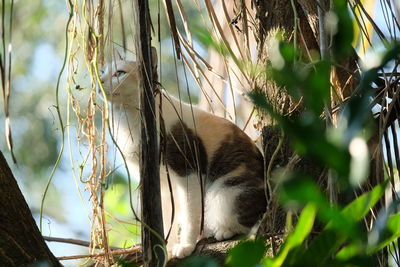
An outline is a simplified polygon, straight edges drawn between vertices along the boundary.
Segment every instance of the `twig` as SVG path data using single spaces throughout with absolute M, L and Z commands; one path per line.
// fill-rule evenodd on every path
M 166 7 L 168 21 L 170 26 L 171 32 L 174 42 L 177 58 L 180 59 L 181 53 L 181 49 L 179 40 L 177 27 L 173 10 L 171 0 L 167 0 L 163 3 L 165 3 Z
M 63 238 L 55 237 L 43 236 L 44 240 L 51 242 L 55 242 L 66 243 L 80 246 L 89 247 L 90 247 L 90 242 L 82 240 L 69 238 Z M 111 249 L 116 250 L 120 249 L 121 248 L 109 246 Z M 98 245 L 96 248 L 97 249 L 99 249 Z
M 142 251 L 141 246 L 137 246 L 132 248 L 124 249 L 113 250 L 108 252 L 104 252 L 93 254 L 87 254 L 77 255 L 67 256 L 57 257 L 58 260 L 71 260 L 85 258 L 90 258 L 99 257 L 107 255 L 122 255 L 127 254 L 138 253 L 138 254 L 137 258 L 141 260 L 142 255 L 141 252 Z

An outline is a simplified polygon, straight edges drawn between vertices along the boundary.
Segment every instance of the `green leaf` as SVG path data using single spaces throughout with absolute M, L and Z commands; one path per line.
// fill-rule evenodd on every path
M 267 248 L 264 241 L 260 239 L 254 240 L 248 240 L 240 243 L 233 248 L 229 251 L 228 256 L 226 260 L 226 266 L 231 267 L 241 267 L 246 266 L 250 267 L 255 266 L 260 263 L 265 254 Z
M 290 251 L 300 246 L 308 236 L 310 233 L 314 224 L 314 222 L 317 210 L 316 206 L 312 204 L 308 204 L 303 210 L 300 216 L 297 224 L 295 228 L 291 234 L 287 238 L 283 245 L 282 245 L 278 254 L 274 259 L 266 259 L 264 262 L 264 266 L 282 266 L 284 263 L 287 256 Z
M 322 113 L 323 109 L 325 103 L 329 103 L 330 91 L 330 76 L 331 66 L 330 62 L 326 61 L 320 61 L 313 65 L 310 72 L 305 81 L 302 89 L 304 98 L 307 106 L 317 117 Z
M 399 237 L 400 235 L 400 213 L 397 213 L 389 218 L 387 225 L 387 229 L 392 232 L 392 233 L 397 236 L 395 238 Z
M 315 266 L 322 263 L 332 255 L 349 239 L 356 245 L 361 241 L 365 242 L 361 233 L 353 232 L 356 228 L 356 223 L 362 220 L 368 212 L 379 200 L 383 195 L 388 181 L 376 186 L 369 192 L 362 195 L 346 206 L 340 213 L 340 217 L 347 219 L 348 225 L 343 225 L 341 220 L 333 220 L 329 222 L 325 228 L 314 240 L 306 251 L 297 260 L 305 264 L 305 266 Z M 343 258 L 349 257 L 355 248 L 356 247 L 350 247 L 339 255 Z M 343 227 L 351 229 L 350 231 L 340 231 L 340 227 Z
M 368 254 L 373 254 L 387 246 L 392 242 L 399 238 L 400 238 L 400 213 L 397 213 L 397 214 L 390 216 L 387 222 L 386 227 L 386 234 L 382 241 L 378 244 L 368 249 Z
M 339 60 L 351 54 L 353 50 L 352 45 L 353 40 L 354 36 L 353 27 L 353 21 L 348 8 L 347 4 L 347 0 L 334 0 L 334 6 L 333 10 L 338 20 L 336 27 L 337 31 L 334 35 L 333 38 L 332 52 L 336 59 Z
M 292 63 L 296 61 L 299 57 L 299 55 L 298 50 L 293 47 L 294 46 L 290 44 L 282 41 L 280 41 L 279 46 L 279 48 L 281 55 L 287 64 L 288 63 Z
M 294 201 L 296 205 L 297 204 L 304 205 L 308 203 L 313 203 L 320 208 L 329 208 L 329 203 L 328 205 L 325 197 L 321 192 L 317 185 L 311 179 L 297 175 L 294 173 L 290 173 L 284 177 L 285 180 L 281 185 L 279 193 L 280 199 L 282 203 L 291 205 Z
M 388 181 L 383 182 L 383 183 L 376 186 L 370 191 L 360 196 L 353 201 L 349 204 L 342 210 L 342 214 L 351 220 L 355 222 L 362 220 L 373 206 L 376 204 L 383 195 L 385 191 Z
M 333 229 L 338 233 L 345 236 L 349 236 L 356 239 L 359 235 L 359 231 L 357 225 L 351 220 L 342 214 L 339 207 L 330 204 L 326 197 L 321 191 L 314 181 L 305 177 L 299 176 L 301 175 L 291 174 L 285 179 L 289 179 L 284 182 L 280 188 L 280 199 L 283 203 L 290 204 L 304 205 L 311 203 L 317 207 L 319 211 L 318 215 L 321 220 L 328 223 L 329 228 Z
M 201 256 L 191 256 L 183 261 L 179 266 L 182 267 L 219 267 L 220 265 L 213 259 L 209 257 Z
M 271 114 L 271 116 L 275 119 L 280 120 L 283 118 L 277 113 L 276 113 L 274 109 L 270 103 L 267 99 L 266 95 L 261 92 L 255 91 L 250 91 L 247 95 L 252 101 L 256 107 L 263 109 Z
M 363 244 L 359 243 L 353 243 L 343 248 L 337 253 L 336 258 L 337 260 L 344 261 L 348 260 L 363 254 Z
M 354 255 L 356 256 L 349 258 L 351 259 L 343 260 L 333 259 L 329 259 L 322 265 L 325 267 L 332 267 L 343 266 L 347 267 L 366 266 L 381 266 L 377 260 L 377 257 L 371 257 L 367 255 Z

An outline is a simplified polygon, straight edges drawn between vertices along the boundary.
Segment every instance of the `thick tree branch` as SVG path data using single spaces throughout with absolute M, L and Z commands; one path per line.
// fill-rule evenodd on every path
M 62 266 L 48 248 L 36 224 L 29 208 L 7 163 L 2 153 L 0 151 L 0 266 L 27 266 L 33 263 L 45 261 L 52 266 Z

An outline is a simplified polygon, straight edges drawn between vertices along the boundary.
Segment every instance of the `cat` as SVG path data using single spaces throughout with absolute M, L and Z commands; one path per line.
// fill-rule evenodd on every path
M 177 238 L 178 232 L 175 225 L 167 244 L 171 249 L 172 257 L 182 258 L 191 254 L 195 249 L 201 230 L 201 220 L 204 209 L 203 237 L 214 237 L 218 240 L 228 239 L 238 234 L 247 234 L 262 216 L 265 211 L 267 202 L 263 185 L 263 156 L 251 139 L 236 125 L 227 120 L 204 111 L 195 106 L 183 103 L 163 90 L 159 90 L 161 95 L 155 97 L 156 105 L 157 125 L 160 125 L 159 107 L 162 106 L 161 116 L 165 127 L 165 151 L 160 169 L 160 178 L 164 224 L 164 229 L 169 230 L 171 215 L 171 204 L 167 176 L 167 168 L 171 178 L 176 206 L 176 212 L 180 229 L 179 239 Z M 129 172 L 138 173 L 140 132 L 140 107 L 139 103 L 140 67 L 138 63 L 133 61 L 116 60 L 104 67 L 100 79 L 112 108 L 113 122 L 116 126 L 117 142 L 127 160 Z M 158 63 L 153 49 L 153 67 Z M 203 200 L 201 192 L 201 180 L 203 184 Z

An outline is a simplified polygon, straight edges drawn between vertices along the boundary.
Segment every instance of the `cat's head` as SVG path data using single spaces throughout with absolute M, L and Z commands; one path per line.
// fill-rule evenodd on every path
M 140 63 L 133 61 L 121 60 L 116 60 L 108 64 L 103 68 L 101 73 L 100 80 L 102 84 L 106 94 L 108 100 L 113 103 L 118 104 L 137 105 L 139 97 L 139 91 L 141 75 L 140 72 Z M 157 72 L 157 53 L 156 49 L 152 46 L 152 60 L 153 72 Z
M 133 61 L 117 60 L 106 65 L 103 69 L 101 73 L 100 79 L 102 84 L 108 100 L 116 104 L 122 104 L 131 103 L 135 101 L 138 97 L 139 81 L 140 77 L 139 73 L 140 67 L 138 63 Z

